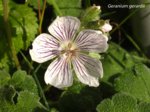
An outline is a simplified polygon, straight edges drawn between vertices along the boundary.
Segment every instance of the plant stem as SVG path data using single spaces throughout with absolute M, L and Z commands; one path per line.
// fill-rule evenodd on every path
M 40 0 L 36 1 L 38 2 L 38 16 L 40 22 L 41 19 L 41 7 Z
M 46 0 L 44 0 L 43 6 L 42 13 L 39 19 L 40 19 L 39 29 L 39 33 L 43 32 L 42 31 L 42 26 L 44 15 L 46 7 Z M 40 9 L 39 8 L 39 10 L 40 10 Z
M 91 6 L 91 1 L 89 0 L 85 0 L 85 8 L 87 8 Z
M 45 96 L 43 90 L 37 77 L 36 74 L 41 66 L 41 64 L 39 64 L 39 65 L 34 72 L 33 75 L 37 84 L 39 88 L 40 94 L 42 97 L 46 106 L 49 111 L 50 109 L 50 108 Z
M 62 16 L 62 14 L 58 6 L 55 1 L 56 0 L 50 0 L 52 5 L 53 5 L 54 8 L 58 16 Z
M 4 23 L 5 24 L 4 27 L 5 27 L 6 35 L 9 47 L 11 51 L 11 55 L 12 55 L 14 61 L 17 68 L 18 69 L 20 69 L 21 68 L 17 55 L 15 48 L 13 44 L 12 40 L 11 36 L 12 38 L 10 25 L 8 21 L 9 12 L 8 5 L 8 0 L 3 0 L 3 13 L 4 17 L 3 15 Z
M 38 87 L 39 87 L 40 94 L 44 101 L 47 108 L 47 110 L 49 110 L 49 106 L 45 96 L 43 90 L 37 77 L 36 74 L 41 66 L 41 63 L 35 70 L 33 74 L 33 75 Z M 35 69 L 34 68 L 32 65 L 22 52 L 21 50 L 20 53 L 24 59 L 25 61 L 28 65 L 31 70 Z
M 127 34 L 125 30 L 122 29 L 122 30 L 125 35 L 133 45 L 139 52 L 142 52 L 141 48 L 139 47 L 137 43 L 133 40 L 131 36 Z
M 133 55 L 135 56 L 132 55 L 133 59 L 141 61 L 141 62 L 150 64 L 150 60 L 147 58 L 145 58 L 137 56 Z
M 124 18 L 118 26 L 113 29 L 110 33 L 111 34 L 117 30 L 119 27 L 120 29 L 120 26 L 124 24 L 128 19 L 136 13 L 139 9 L 134 10 L 132 13 L 131 13 L 125 18 Z
M 34 68 L 30 62 L 22 52 L 21 50 L 20 53 L 27 64 L 29 66 L 30 70 L 33 70 Z

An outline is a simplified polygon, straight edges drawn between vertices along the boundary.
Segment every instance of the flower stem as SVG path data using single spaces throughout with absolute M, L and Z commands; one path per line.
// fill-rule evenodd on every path
M 11 55 L 12 55 L 14 61 L 17 68 L 18 69 L 20 69 L 21 68 L 17 55 L 15 48 L 13 44 L 12 40 L 11 36 L 12 38 L 10 25 L 8 19 L 9 13 L 8 4 L 8 0 L 4 0 L 2 1 L 3 3 L 3 13 L 4 25 L 6 33 L 7 41 L 8 41 L 8 45 L 11 51 Z
M 50 108 L 45 96 L 43 90 L 37 77 L 36 74 L 41 66 L 41 64 L 39 64 L 39 65 L 35 70 L 33 74 L 34 77 L 38 87 L 39 87 L 40 94 L 43 99 L 46 106 L 49 111 L 50 109 Z
M 41 19 L 41 7 L 40 0 L 38 0 L 38 14 L 39 22 Z
M 20 53 L 27 64 L 31 71 L 32 70 L 34 69 L 34 68 L 30 62 L 22 52 L 21 50 Z
M 120 22 L 120 24 L 111 31 L 110 34 L 114 33 L 117 29 L 119 29 L 121 25 L 122 25 L 131 17 L 140 9 L 136 9 L 125 18 Z
M 41 66 L 41 63 L 35 70 L 33 74 L 33 75 L 38 87 L 39 87 L 40 95 L 43 99 L 47 108 L 47 110 L 49 110 L 49 106 L 45 96 L 43 90 L 37 77 L 36 74 Z M 25 56 L 22 52 L 21 50 L 20 53 L 21 54 L 25 61 L 28 65 L 30 69 L 31 70 L 35 69 L 34 68 L 30 62 Z
M 44 0 L 43 9 L 42 10 L 42 14 L 40 16 L 39 21 L 40 19 L 39 28 L 39 33 L 43 32 L 42 31 L 42 26 L 44 15 L 46 7 L 46 0 Z M 40 1 L 39 0 L 39 2 L 40 2 Z M 39 10 L 40 10 L 40 9 L 39 8 Z

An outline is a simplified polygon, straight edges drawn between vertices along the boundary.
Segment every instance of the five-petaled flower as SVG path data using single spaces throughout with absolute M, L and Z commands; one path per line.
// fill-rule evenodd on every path
M 55 59 L 54 60 L 49 66 L 45 74 L 44 81 L 45 79 L 46 84 L 50 84 L 58 88 L 68 87 L 72 85 L 73 81 L 73 78 L 72 67 L 75 72 L 77 76 L 77 77 L 81 82 L 90 86 L 94 86 L 95 87 L 99 86 L 99 77 L 103 77 L 103 70 L 101 62 L 97 59 L 93 58 L 88 55 L 89 52 L 101 53 L 106 51 L 108 47 L 106 35 L 104 37 L 100 31 L 86 29 L 78 33 L 80 26 L 80 21 L 75 17 L 67 16 L 63 17 L 57 17 L 54 21 L 49 27 L 48 30 L 50 33 L 50 35 L 45 33 L 41 34 L 35 39 L 33 43 L 33 47 L 30 51 L 30 53 L 32 60 L 38 62 L 38 63 L 42 63 L 51 59 Z

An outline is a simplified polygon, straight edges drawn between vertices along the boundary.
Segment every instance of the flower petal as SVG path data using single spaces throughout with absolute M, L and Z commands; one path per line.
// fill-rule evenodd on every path
M 99 77 L 103 77 L 103 70 L 102 65 L 100 61 L 90 57 L 83 54 L 79 54 L 78 57 L 74 58 L 73 61 L 72 61 L 75 72 L 78 78 L 81 82 L 90 86 L 94 86 L 95 87 L 99 86 Z
M 79 28 L 80 27 L 80 23 L 79 19 L 75 18 L 77 17 L 66 16 L 64 17 L 57 17 L 54 22 L 50 25 L 48 29 L 51 34 L 56 38 L 61 41 L 65 41 L 64 40 L 66 41 L 72 39 L 74 39 L 72 38 L 76 35 L 75 34 Z
M 71 66 L 69 62 L 67 62 L 66 58 L 58 58 L 52 62 L 49 66 L 45 74 L 44 81 L 45 79 L 46 84 L 50 84 L 54 86 L 55 87 L 59 88 L 68 87 L 72 85 L 73 81 L 73 79 L 71 71 Z
M 57 40 L 51 36 L 47 34 L 43 34 L 45 33 L 41 34 L 34 40 L 32 45 L 33 47 L 29 52 L 31 57 L 33 61 L 35 61 L 39 63 L 42 63 L 49 60 L 53 58 L 59 53 L 58 48 L 59 50 L 59 45 Z
M 80 50 L 84 51 L 88 51 L 101 53 L 106 51 L 108 48 L 107 40 L 108 40 L 100 31 L 90 30 L 83 30 L 85 31 L 81 31 L 75 41 L 77 45 L 80 49 Z

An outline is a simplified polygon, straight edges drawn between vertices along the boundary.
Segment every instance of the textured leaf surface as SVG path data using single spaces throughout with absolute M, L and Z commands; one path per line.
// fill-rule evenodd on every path
M 31 41 L 35 38 L 35 34 L 37 34 L 37 27 L 38 29 L 37 19 L 35 14 L 31 8 L 30 8 L 26 5 L 24 5 L 16 4 L 12 2 L 10 6 L 11 6 L 10 9 L 10 21 L 12 28 L 12 30 L 13 42 L 17 52 L 21 49 L 27 49 L 27 48 L 30 44 Z
M 32 93 L 28 91 L 23 91 L 19 93 L 18 97 L 18 101 L 16 105 L 15 111 L 20 112 L 31 112 L 37 107 L 40 105 L 39 101 L 39 97 L 33 93 Z
M 138 108 L 139 112 L 150 112 L 150 103 L 146 103 L 142 102 L 143 103 L 140 103 Z
M 8 19 L 11 32 L 10 35 L 12 39 L 12 44 L 13 44 L 15 49 L 17 53 L 22 49 L 26 50 L 29 46 L 37 33 L 37 29 L 38 27 L 36 15 L 34 11 L 29 7 L 26 5 L 21 4 L 17 4 L 12 1 L 9 1 L 9 15 Z M 0 68 L 4 68 L 8 70 L 9 70 L 9 66 L 13 68 L 14 62 L 13 63 L 12 53 L 11 55 L 9 44 L 8 46 L 10 40 L 6 37 L 6 30 L 4 26 L 5 26 L 2 15 L 0 14 L 0 49 Z
M 142 64 L 138 64 L 133 67 L 134 68 L 129 69 L 122 73 L 120 75 L 115 81 L 115 90 L 128 93 L 129 94 L 135 97 L 139 100 L 142 101 L 146 101 L 150 102 L 150 69 L 146 66 Z
M 10 75 L 4 70 L 0 70 L 0 87 L 1 87 L 7 84 L 10 79 Z
M 1 69 L 0 74 L 0 112 L 30 112 L 34 111 L 37 107 L 41 109 L 43 108 L 43 106 L 40 102 L 39 99 L 41 98 L 38 96 L 38 92 L 36 84 L 34 80 L 31 76 L 27 75 L 25 71 L 19 70 L 14 73 L 11 79 L 10 75 L 7 72 L 3 70 L 3 72 Z
M 121 73 L 124 69 L 132 67 L 134 64 L 135 66 L 135 62 L 130 54 L 122 48 L 116 44 L 115 43 L 111 43 L 109 46 L 109 48 L 107 52 L 109 52 L 104 56 L 106 57 L 102 60 L 104 71 L 104 76 L 102 80 L 104 81 L 108 81 L 109 83 L 109 80 L 115 76 L 116 74 Z
M 13 110 L 15 105 L 14 104 L 13 98 L 14 98 L 16 92 L 14 88 L 9 86 L 4 86 L 6 87 L 0 87 L 0 112 L 10 112 L 8 111 L 13 112 L 12 110 Z
M 32 78 L 29 74 L 28 76 L 27 73 L 25 71 L 19 70 L 17 71 L 13 74 L 11 81 L 11 84 L 15 86 L 15 88 L 23 90 L 28 90 L 29 91 L 37 94 L 38 93 L 37 86 L 33 78 L 33 76 Z
M 119 93 L 115 94 L 112 98 L 113 99 L 106 99 L 101 102 L 97 107 L 97 109 L 96 107 L 97 112 L 149 112 L 150 110 L 150 103 L 142 102 L 138 103 L 136 99 L 133 97 L 123 93 Z

